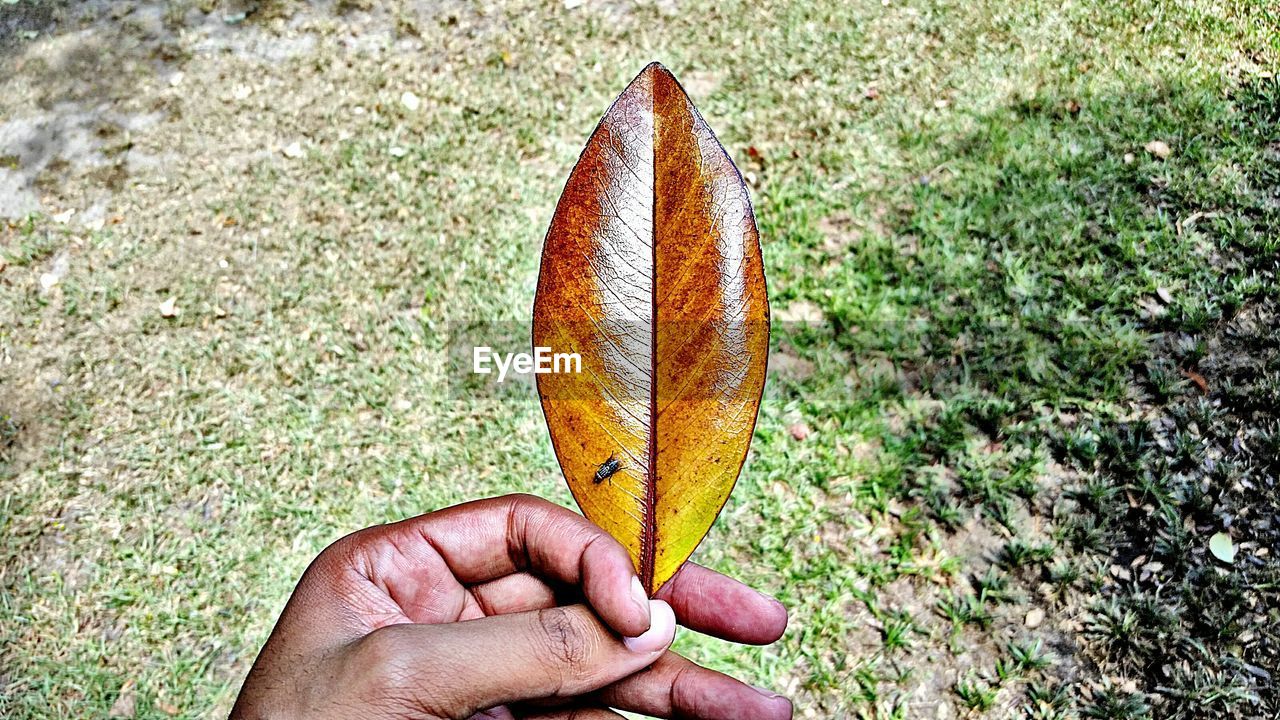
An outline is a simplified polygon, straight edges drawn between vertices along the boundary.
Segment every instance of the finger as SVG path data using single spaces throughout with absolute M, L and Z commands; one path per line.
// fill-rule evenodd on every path
M 755 688 L 726 675 L 702 667 L 672 652 L 667 652 L 649 668 L 606 688 L 596 695 L 603 704 L 623 710 L 664 718 L 696 718 L 700 720 L 790 720 L 793 709 L 790 700 L 767 690 Z
M 470 587 L 469 591 L 476 600 L 484 615 L 488 616 L 524 612 L 552 607 L 558 603 L 553 589 L 540 579 L 528 573 L 516 573 L 498 579 Z
M 553 711 L 518 716 L 523 720 L 625 720 L 621 715 L 611 710 L 603 708 L 580 707 L 578 708 L 565 708 Z
M 636 638 L 619 639 L 583 604 L 446 624 L 401 624 L 382 628 L 360 640 L 353 661 L 391 685 L 377 690 L 390 696 L 405 697 L 442 716 L 466 716 L 484 708 L 532 699 L 573 697 L 598 690 L 655 662 L 671 643 L 675 630 L 675 616 L 666 602 L 652 601 L 653 624 L 649 631 Z
M 580 515 L 534 496 L 513 495 L 461 504 L 397 524 L 397 530 L 419 533 L 444 559 L 454 575 L 464 584 L 478 584 L 524 570 L 564 583 L 581 587 L 588 602 L 611 628 L 625 636 L 637 636 L 649 628 L 648 599 L 637 578 L 628 552 L 616 540 Z
M 681 624 L 691 629 L 735 642 L 754 644 L 769 644 L 780 638 L 787 626 L 788 619 L 785 607 L 778 601 L 726 576 L 693 563 L 685 563 L 673 578 L 655 596 L 670 603 Z

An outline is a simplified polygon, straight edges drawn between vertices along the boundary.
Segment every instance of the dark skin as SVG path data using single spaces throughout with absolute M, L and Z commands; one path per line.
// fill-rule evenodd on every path
M 789 700 L 700 666 L 668 650 L 676 624 L 741 644 L 770 644 L 786 630 L 786 611 L 778 602 L 718 573 L 688 562 L 652 601 L 645 599 L 626 549 L 597 527 L 575 513 L 537 498 L 518 495 L 471 502 L 397 523 L 362 530 L 336 542 L 320 554 L 304 574 L 245 681 L 231 716 L 233 720 L 268 718 L 341 718 L 345 720 L 539 719 L 600 720 L 622 718 L 611 707 L 659 717 L 710 720 L 787 720 L 793 714 Z

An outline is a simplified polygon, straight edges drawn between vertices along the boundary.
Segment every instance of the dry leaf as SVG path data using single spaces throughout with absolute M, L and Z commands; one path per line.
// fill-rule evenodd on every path
M 1210 537 L 1209 544 L 1210 551 L 1219 561 L 1229 564 L 1233 563 L 1237 553 L 1237 549 L 1234 545 L 1230 536 L 1224 532 L 1219 532 Z
M 1203 394 L 1208 395 L 1209 391 L 1209 387 L 1206 378 L 1201 374 L 1193 370 L 1182 369 L 1181 373 L 1198 387 Z
M 764 383 L 768 346 L 768 313 L 761 250 L 747 190 L 733 163 L 671 73 L 655 62 L 644 69 L 617 99 L 599 123 L 566 184 L 545 240 L 533 316 L 533 345 L 581 356 L 581 373 L 536 374 L 541 402 L 560 466 L 583 513 L 629 549 L 645 589 L 652 595 L 679 569 L 705 535 L 729 496 L 746 456 Z
M 1026 627 L 1034 629 L 1042 624 L 1045 618 L 1045 610 L 1038 608 L 1033 608 L 1026 613 L 1024 623 Z
M 792 438 L 797 441 L 804 441 L 810 436 L 811 432 L 810 428 L 805 423 L 796 423 L 788 426 L 788 431 Z
M 39 283 L 42 290 L 47 291 L 59 284 L 62 278 L 66 276 L 70 267 L 69 256 L 65 251 L 59 253 L 52 262 L 48 271 L 40 275 L 39 279 Z
M 1171 149 L 1169 145 L 1160 140 L 1152 140 L 1145 145 L 1144 149 L 1151 154 L 1163 160 L 1168 158 L 1171 153 Z
M 116 699 L 110 708 L 108 714 L 109 718 L 133 718 L 136 714 L 136 684 L 133 679 L 129 679 L 121 686 Z

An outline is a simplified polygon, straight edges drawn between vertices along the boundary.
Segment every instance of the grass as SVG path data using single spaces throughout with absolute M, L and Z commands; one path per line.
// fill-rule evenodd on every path
M 525 328 L 542 234 L 564 178 L 596 118 L 640 66 L 659 58 L 681 78 L 752 184 L 775 316 L 774 369 L 746 472 L 697 559 L 778 595 L 792 611 L 792 628 L 776 647 L 742 650 L 684 633 L 677 646 L 704 663 L 794 695 L 798 706 L 823 717 L 932 717 L 940 704 L 965 717 L 1260 718 L 1273 715 L 1277 638 L 1274 511 L 1280 380 L 1274 324 L 1280 175 L 1276 15 L 1256 3 L 869 2 L 509 6 L 346 3 L 332 13 L 282 1 L 223 29 L 242 45 L 194 32 L 146 40 L 148 2 L 122 20 L 83 19 L 65 4 L 19 0 L 27 21 L 64 14 L 63 24 L 1 44 L 0 119 L 102 101 L 127 117 L 158 113 L 162 120 L 107 137 L 128 177 L 53 162 L 41 180 L 47 211 L 0 230 L 0 579 L 0 714 L 12 718 L 104 716 L 129 686 L 139 718 L 222 715 L 296 578 L 316 552 L 347 531 L 487 495 L 524 490 L 570 505 L 530 393 L 470 393 L 444 370 L 459 327 Z M 105 22 L 104 64 L 70 80 L 80 23 Z M 160 8 L 163 27 L 234 13 L 228 2 L 175 3 Z M 1230 530 L 1242 556 L 1228 567 L 1206 554 L 1209 534 Z M 57 212 L 105 204 L 105 223 L 58 222 Z M 39 284 L 62 256 L 69 268 L 54 287 Z M 162 318 L 157 307 L 172 296 L 182 313 Z M 407 89 L 422 99 L 417 113 L 398 101 Z M 814 431 L 800 442 L 787 429 L 798 422 Z

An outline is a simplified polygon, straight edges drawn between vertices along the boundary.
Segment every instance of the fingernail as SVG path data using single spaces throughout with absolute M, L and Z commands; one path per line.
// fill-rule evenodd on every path
M 786 699 L 786 698 L 770 690 L 757 686 L 752 685 L 751 688 L 761 695 L 768 699 Z
M 768 603 L 784 613 L 787 612 L 786 606 L 777 598 L 764 592 L 756 591 L 756 593 Z
M 651 624 L 651 617 L 649 600 L 645 591 L 641 583 L 638 578 L 633 576 L 631 583 L 631 594 L 633 602 L 639 607 L 645 618 L 647 623 Z
M 793 708 L 790 699 L 786 697 L 773 692 L 767 689 L 756 686 L 751 686 L 756 692 L 770 702 L 778 712 L 777 717 L 782 718 L 792 718 Z
M 666 602 L 659 600 L 652 600 L 647 602 L 648 611 L 650 615 L 650 626 L 647 631 L 636 637 L 623 637 L 624 644 L 631 652 L 639 654 L 650 654 L 663 650 L 669 646 L 674 638 L 675 628 L 675 618 L 672 609 Z

